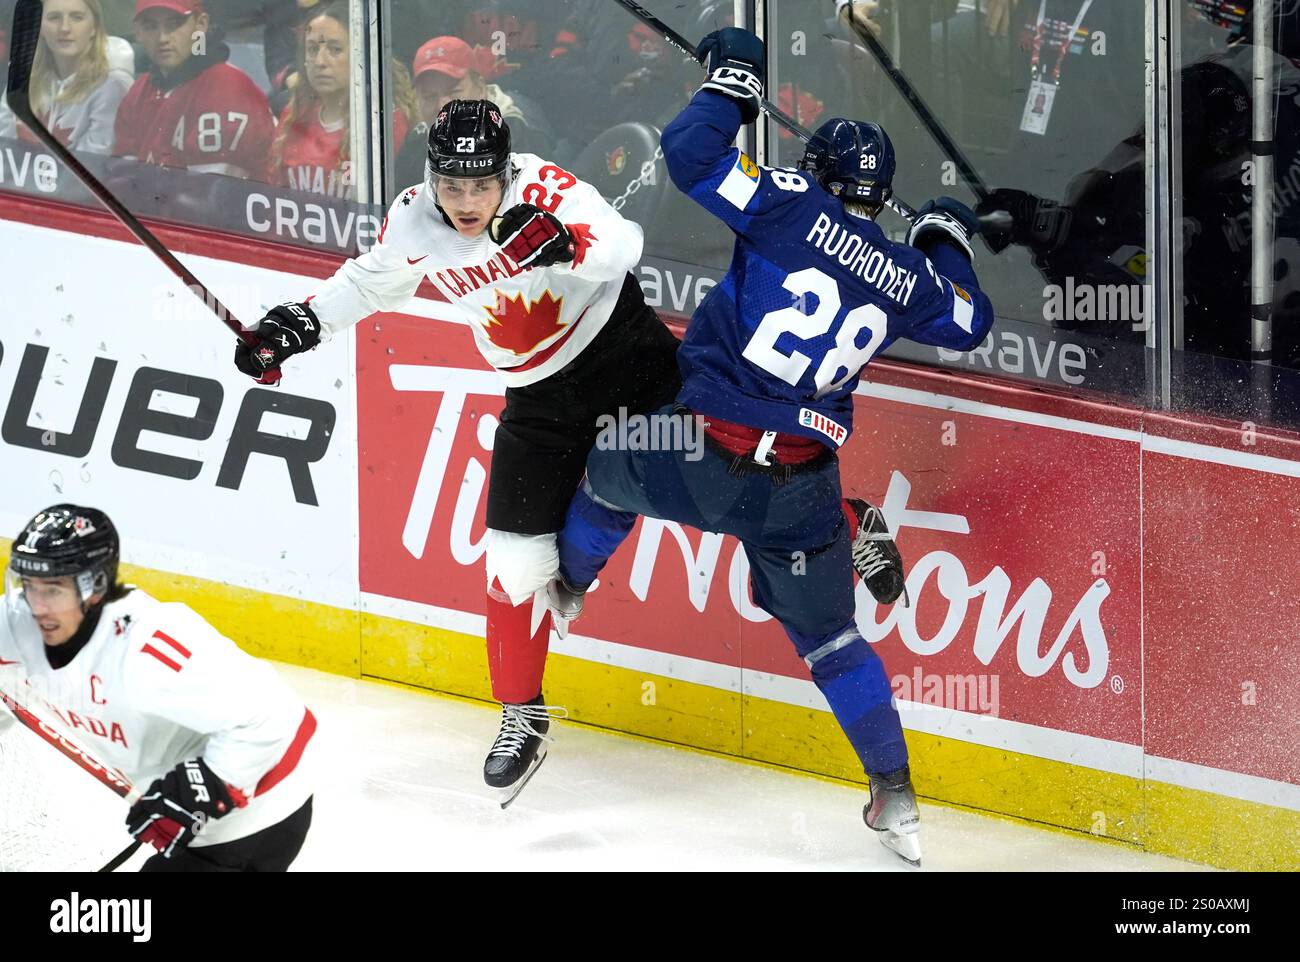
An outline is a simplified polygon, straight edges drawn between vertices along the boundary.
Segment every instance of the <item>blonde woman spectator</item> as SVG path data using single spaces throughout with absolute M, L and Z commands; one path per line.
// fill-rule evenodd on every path
M 117 110 L 130 85 L 132 76 L 121 68 L 121 40 L 110 50 L 111 39 L 106 33 L 100 0 L 46 0 L 29 86 L 34 113 L 61 142 L 78 152 L 106 154 L 112 151 L 114 137 L 114 124 Z M 30 140 L 36 139 L 24 129 L 18 129 L 6 104 L 0 117 L 0 136 L 17 136 Z
M 351 136 L 350 97 L 352 79 L 348 5 L 344 2 L 330 3 L 308 21 L 304 35 L 299 79 L 279 120 L 279 126 L 272 153 L 282 185 L 298 190 L 346 199 L 354 197 L 354 178 L 350 156 Z M 393 118 L 393 134 L 398 143 L 404 138 L 418 108 L 407 71 L 394 62 L 392 71 L 396 109 Z

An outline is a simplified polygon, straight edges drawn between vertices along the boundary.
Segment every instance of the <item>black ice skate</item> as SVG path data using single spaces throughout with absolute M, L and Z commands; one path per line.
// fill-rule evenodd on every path
M 905 767 L 891 773 L 869 775 L 870 801 L 863 809 L 864 820 L 869 827 L 880 834 L 880 842 L 917 868 L 921 865 L 921 852 L 919 840 L 920 815 L 910 777 L 909 767 Z
M 571 623 L 579 617 L 583 609 L 586 590 L 574 587 L 561 576 L 556 576 L 547 585 L 547 603 L 552 615 L 552 623 L 558 635 L 562 639 L 566 637 Z
M 502 809 L 506 808 L 522 790 L 545 759 L 547 751 L 546 743 L 551 740 L 547 733 L 550 720 L 567 717 L 567 711 L 562 708 L 544 705 L 540 693 L 534 700 L 523 704 L 503 704 L 501 727 L 484 764 L 484 777 L 486 784 L 497 791 Z
M 858 532 L 851 545 L 852 565 L 878 604 L 886 605 L 894 603 L 902 594 L 904 607 L 910 607 L 910 599 L 907 595 L 902 559 L 880 511 L 863 499 L 846 499 L 858 518 Z

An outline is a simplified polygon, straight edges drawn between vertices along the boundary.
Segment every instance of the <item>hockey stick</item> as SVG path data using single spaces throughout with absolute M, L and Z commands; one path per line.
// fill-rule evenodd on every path
M 634 0 L 615 0 L 624 8 L 643 23 L 660 34 L 668 43 L 680 50 L 702 67 L 706 65 L 692 44 Z M 807 144 L 813 134 L 785 113 L 768 99 L 762 98 L 759 107 L 778 124 Z M 916 210 L 897 197 L 892 197 L 885 204 L 908 221 L 915 220 Z
M 849 21 L 854 31 L 867 45 L 870 51 L 890 78 L 899 93 L 908 104 L 944 153 L 956 166 L 967 185 L 981 202 L 991 194 L 987 186 L 961 150 L 938 121 L 919 93 L 893 61 L 889 53 L 871 31 L 860 25 L 850 17 Z
M 132 806 L 143 795 L 121 773 L 103 764 L 0 689 L 0 703 L 25 727 L 109 788 Z M 139 840 L 135 840 L 106 864 L 98 872 L 112 872 L 134 854 L 142 844 Z
M 634 0 L 617 0 L 617 2 L 646 25 L 660 34 L 668 43 L 677 48 L 701 66 L 706 65 L 692 44 Z M 761 109 L 780 125 L 805 143 L 811 139 L 811 133 L 769 100 L 763 98 L 760 102 Z
M 634 0 L 616 0 L 621 6 L 647 26 L 658 33 L 670 44 L 683 52 L 701 66 L 705 64 L 692 44 Z M 777 123 L 806 143 L 811 139 L 811 133 L 787 115 L 767 98 L 760 100 L 760 108 Z M 946 142 L 956 154 L 955 159 L 959 167 L 964 163 L 963 174 L 969 173 L 979 188 L 975 191 L 982 199 L 988 194 L 988 190 L 946 135 L 936 124 L 933 133 L 944 138 L 941 144 Z M 886 202 L 887 206 L 909 222 L 915 219 L 917 210 L 896 196 L 891 196 Z M 1009 216 L 999 210 L 978 218 L 982 225 L 1005 229 Z M 910 85 L 899 74 L 899 80 L 911 90 Z M 921 108 L 931 115 L 921 102 Z M 881 47 L 881 54 L 888 56 Z
M 42 0 L 18 0 L 14 15 L 6 96 L 10 109 L 53 154 L 87 187 L 114 216 L 207 306 L 246 344 L 253 346 L 260 342 L 257 336 L 245 328 L 234 314 L 139 221 L 36 117 L 31 106 L 29 86 L 31 69 L 39 38 L 42 15 Z M 258 383 L 272 385 L 279 382 L 282 374 L 277 367 L 265 371 Z

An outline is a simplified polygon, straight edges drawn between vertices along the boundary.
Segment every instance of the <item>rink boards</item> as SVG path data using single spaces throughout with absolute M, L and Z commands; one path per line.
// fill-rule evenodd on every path
M 883 364 L 858 394 L 855 434 L 842 456 L 844 490 L 883 505 L 908 565 L 912 608 L 879 609 L 860 588 L 858 623 L 889 669 L 909 733 L 917 789 L 928 797 L 1041 822 L 1232 868 L 1300 869 L 1300 605 L 1294 590 L 1300 568 L 1300 447 L 1286 438 L 1030 392 L 961 375 Z M 483 641 L 483 492 L 502 389 L 461 325 L 443 320 L 443 304 L 424 298 L 402 315 L 379 315 L 287 367 L 282 389 L 257 388 L 229 364 L 234 341 L 176 281 L 104 219 L 5 196 L 0 201 L 9 305 L 1 339 L 0 532 L 14 532 L 37 508 L 63 499 L 97 504 L 117 520 L 136 583 L 193 606 L 251 651 L 286 661 L 487 699 Z M 609 567 L 574 635 L 553 643 L 545 694 L 583 722 L 861 782 L 852 753 L 782 632 L 749 600 L 745 559 L 733 540 L 644 521 Z M 186 231 L 167 231 L 168 244 L 238 313 L 254 320 L 266 305 L 303 296 L 338 260 Z

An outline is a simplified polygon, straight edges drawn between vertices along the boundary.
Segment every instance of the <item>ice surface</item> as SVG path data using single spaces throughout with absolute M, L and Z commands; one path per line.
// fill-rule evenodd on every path
M 500 710 L 492 706 L 288 666 L 278 666 L 315 712 L 321 724 L 316 740 L 318 775 L 314 825 L 294 870 L 798 870 L 915 871 L 881 845 L 860 820 L 866 789 L 562 722 L 551 727 L 555 740 L 545 763 L 511 808 L 503 811 L 482 781 L 481 765 L 496 733 Z M 924 871 L 980 870 L 1141 871 L 1199 869 L 1196 865 L 1089 838 L 922 801 Z

